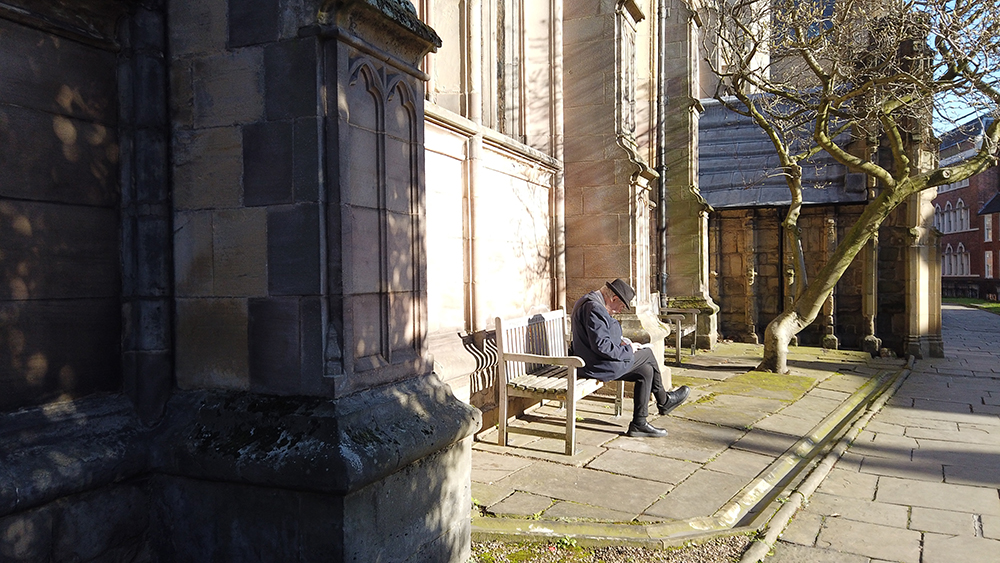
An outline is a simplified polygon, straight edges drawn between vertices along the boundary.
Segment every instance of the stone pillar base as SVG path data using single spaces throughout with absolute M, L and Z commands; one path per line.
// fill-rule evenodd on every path
M 661 298 L 661 307 L 681 309 L 692 309 L 698 311 L 697 348 L 701 349 L 712 350 L 718 341 L 718 313 L 720 309 L 710 297 L 694 296 L 665 296 Z
M 869 335 L 864 338 L 862 348 L 866 352 L 870 354 L 874 357 L 879 355 L 882 347 L 882 340 L 874 335 Z
M 907 356 L 911 355 L 918 359 L 934 357 L 939 358 L 944 357 L 944 349 L 943 342 L 940 336 L 936 335 L 927 335 L 919 336 L 909 335 L 904 340 L 903 347 L 904 351 Z

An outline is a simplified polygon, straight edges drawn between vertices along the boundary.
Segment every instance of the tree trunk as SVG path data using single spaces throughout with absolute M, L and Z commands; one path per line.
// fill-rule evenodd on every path
M 901 189 L 884 191 L 867 205 L 860 218 L 846 234 L 828 261 L 813 280 L 798 294 L 792 303 L 770 322 L 765 330 L 763 359 L 756 369 L 777 373 L 788 373 L 787 360 L 788 347 L 792 337 L 815 320 L 824 302 L 828 299 L 843 274 L 860 251 L 878 229 L 885 218 L 904 198 L 918 191 L 907 181 Z
M 766 327 L 764 337 L 764 355 L 762 361 L 758 366 L 756 370 L 783 374 L 788 373 L 787 360 L 789 344 L 791 340 L 801 329 L 798 322 L 798 315 L 789 307 L 772 320 Z

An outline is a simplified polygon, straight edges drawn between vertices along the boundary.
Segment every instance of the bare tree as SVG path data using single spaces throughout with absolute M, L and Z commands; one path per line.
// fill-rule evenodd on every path
M 1000 130 L 996 119 L 990 120 L 976 155 L 945 167 L 935 162 L 919 162 L 914 147 L 931 136 L 932 118 L 947 119 L 958 109 L 966 113 L 999 117 L 998 65 L 1000 58 L 1000 0 L 704 0 L 707 63 L 719 79 L 715 97 L 732 110 L 753 119 L 772 142 L 792 198 L 783 226 L 790 248 L 800 249 L 793 279 L 805 280 L 798 219 L 803 201 L 802 163 L 820 151 L 869 179 L 869 199 L 860 218 L 843 237 L 827 263 L 806 283 L 795 283 L 793 299 L 765 329 L 764 358 L 758 369 L 786 373 L 788 345 L 794 336 L 814 321 L 846 269 L 895 208 L 917 192 L 968 178 L 996 164 Z M 888 146 L 892 158 L 881 160 L 874 157 L 879 144 Z

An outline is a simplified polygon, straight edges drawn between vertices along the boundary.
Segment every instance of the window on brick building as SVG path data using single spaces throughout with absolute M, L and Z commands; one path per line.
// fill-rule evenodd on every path
M 956 205 L 955 213 L 956 215 L 956 230 L 961 231 L 967 230 L 970 228 L 969 219 L 969 210 L 965 205 L 963 200 L 959 199 Z
M 955 274 L 961 276 L 967 276 L 971 274 L 970 261 L 970 255 L 966 250 L 963 243 L 959 243 L 957 250 L 957 261 Z
M 984 255 L 984 277 L 988 279 L 994 278 L 994 255 L 993 251 L 986 251 Z
M 992 218 L 992 214 L 988 214 L 983 216 L 984 241 L 989 242 L 993 240 Z

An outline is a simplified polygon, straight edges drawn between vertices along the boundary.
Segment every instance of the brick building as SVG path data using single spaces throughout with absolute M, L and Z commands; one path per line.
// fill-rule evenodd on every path
M 996 298 L 998 281 L 997 276 L 998 256 L 997 231 L 997 218 L 1000 211 L 1000 169 L 993 167 L 982 173 L 965 180 L 940 187 L 934 201 L 934 226 L 942 233 L 940 242 L 941 248 L 942 292 L 945 297 Z M 974 151 L 980 141 L 985 122 L 975 119 L 944 135 L 941 146 L 941 163 L 946 164 L 965 158 Z

